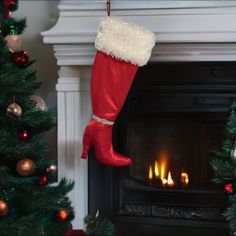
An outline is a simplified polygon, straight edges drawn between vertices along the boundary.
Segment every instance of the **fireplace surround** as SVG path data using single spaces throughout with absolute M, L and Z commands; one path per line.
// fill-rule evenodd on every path
M 70 195 L 76 211 L 76 218 L 73 225 L 78 229 L 83 228 L 83 217 L 88 211 L 88 200 L 91 196 L 91 187 L 88 183 L 88 172 L 92 173 L 96 169 L 103 169 L 97 163 L 88 165 L 87 161 L 80 160 L 79 156 L 82 148 L 82 137 L 84 128 L 91 116 L 89 76 L 95 53 L 93 45 L 100 19 L 106 14 L 105 1 L 62 0 L 59 5 L 60 16 L 56 25 L 48 31 L 42 33 L 45 43 L 53 44 L 59 68 L 59 77 L 56 87 L 58 94 L 58 155 L 59 177 L 65 176 L 76 181 L 75 189 Z M 130 21 L 144 26 L 155 32 L 157 36 L 157 43 L 152 55 L 151 62 L 233 62 L 236 58 L 236 27 L 235 23 L 236 17 L 236 1 L 160 1 L 154 0 L 144 1 L 130 0 L 126 1 L 112 0 L 111 14 L 120 16 Z M 118 175 L 119 170 L 105 169 L 110 174 L 110 178 L 104 178 L 105 182 L 96 190 L 97 206 L 103 199 L 103 195 L 111 195 L 111 200 L 120 195 L 109 191 L 105 186 L 112 187 L 113 171 Z M 108 213 L 113 203 L 107 201 L 103 211 Z M 98 170 L 94 176 L 106 176 L 106 172 Z M 197 98 L 199 103 L 204 102 L 201 98 Z M 214 70 L 213 74 L 218 74 L 218 70 Z M 97 207 L 90 204 L 90 209 Z M 212 101 L 207 97 L 207 103 Z M 150 228 L 146 226 L 147 233 Z

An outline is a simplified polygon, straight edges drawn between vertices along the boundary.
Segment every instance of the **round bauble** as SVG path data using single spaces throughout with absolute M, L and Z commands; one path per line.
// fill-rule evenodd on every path
M 10 12 L 16 11 L 17 10 L 17 6 L 16 1 L 12 0 L 8 0 L 8 8 Z
M 20 51 L 22 43 L 21 37 L 18 35 L 9 35 L 5 37 L 6 44 L 9 50 L 9 51 L 13 52 L 17 52 Z
M 14 103 L 10 104 L 7 108 L 7 114 L 10 116 L 18 116 L 18 117 L 22 116 L 22 109 L 17 103 Z
M 8 213 L 8 206 L 6 202 L 2 200 L 0 200 L 0 216 L 6 216 Z
M 232 194 L 234 192 L 233 187 L 233 185 L 231 184 L 226 184 L 225 186 L 225 190 L 228 194 Z
M 36 166 L 34 162 L 32 160 L 28 159 L 24 158 L 26 159 L 23 159 L 17 162 L 16 169 L 19 174 L 19 175 L 24 176 L 29 176 L 33 174 L 35 172 Z
M 20 65 L 24 65 L 28 63 L 29 61 L 29 57 L 27 53 L 27 52 L 22 50 L 22 51 L 12 53 L 11 60 L 12 58 L 13 63 L 20 66 Z
M 48 184 L 48 180 L 46 176 L 40 176 L 39 179 L 39 185 L 44 186 Z
M 48 110 L 47 109 L 47 107 L 45 101 L 39 96 L 35 95 L 31 95 L 29 98 L 33 101 L 36 102 L 36 107 L 41 110 L 44 111 Z
M 50 165 L 47 169 L 47 173 L 52 173 L 52 174 L 56 172 L 57 170 L 57 165 L 54 164 Z
M 236 148 L 234 147 L 231 151 L 231 158 L 232 160 L 236 161 Z
M 19 138 L 25 141 L 28 139 L 28 131 L 26 130 L 24 130 L 19 133 Z
M 66 221 L 67 220 L 69 216 L 69 212 L 67 211 L 68 210 L 63 209 L 59 210 L 56 214 L 57 220 L 60 221 Z

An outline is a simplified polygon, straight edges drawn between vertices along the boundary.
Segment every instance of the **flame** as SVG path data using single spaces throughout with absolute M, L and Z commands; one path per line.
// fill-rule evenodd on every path
M 168 155 L 166 151 L 162 151 L 160 154 L 160 178 L 161 180 L 166 179 L 167 167 L 167 165 Z
M 167 183 L 167 179 L 162 179 L 162 184 L 164 187 Z
M 181 182 L 184 184 L 188 185 L 189 183 L 189 177 L 188 173 L 184 172 L 182 172 L 181 175 Z
M 185 181 L 186 184 L 190 183 L 189 182 L 189 178 L 186 178 Z
M 171 175 L 171 173 L 169 170 L 167 180 L 167 185 L 169 186 L 173 186 L 174 184 L 174 182 Z
M 152 180 L 153 178 L 153 170 L 151 164 L 149 167 L 149 180 Z
M 155 177 L 159 177 L 158 163 L 159 162 L 155 161 L 154 171 L 155 175 Z
M 166 170 L 166 162 L 164 161 L 161 162 L 160 174 L 160 178 L 161 180 L 165 179 L 165 178 L 166 172 L 165 174 Z

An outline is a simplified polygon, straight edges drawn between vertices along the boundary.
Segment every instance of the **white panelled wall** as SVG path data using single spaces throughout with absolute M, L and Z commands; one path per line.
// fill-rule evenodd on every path
M 88 209 L 88 170 L 87 161 L 80 159 L 80 154 L 82 150 L 82 136 L 85 125 L 89 122 L 91 115 L 91 110 L 89 90 L 89 74 L 95 55 L 94 42 L 99 24 L 101 18 L 106 15 L 106 0 L 79 0 L 75 1 L 71 0 L 62 0 L 59 6 L 60 15 L 56 25 L 48 31 L 42 33 L 45 43 L 53 44 L 58 66 L 60 67 L 59 74 L 59 78 L 56 87 L 58 95 L 58 148 L 59 176 L 76 180 L 75 190 L 71 193 L 71 197 L 76 213 L 76 217 L 74 223 L 74 228 L 82 228 L 84 224 L 82 220 Z M 112 15 L 120 16 L 132 22 L 142 25 L 155 32 L 157 36 L 157 43 L 152 54 L 151 61 L 236 61 L 236 1 L 182 1 L 178 0 L 172 1 L 164 0 L 160 1 L 154 0 L 113 0 L 111 5 Z

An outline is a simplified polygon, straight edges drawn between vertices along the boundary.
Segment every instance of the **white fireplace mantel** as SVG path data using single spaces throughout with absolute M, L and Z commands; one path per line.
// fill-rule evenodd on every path
M 87 211 L 88 187 L 87 170 L 88 172 L 87 162 L 79 158 L 82 147 L 82 138 L 84 127 L 90 119 L 91 115 L 89 76 L 87 76 L 93 62 L 95 54 L 94 43 L 95 37 L 98 30 L 100 19 L 106 15 L 106 1 L 96 0 L 78 0 L 74 1 L 70 0 L 62 0 L 58 7 L 60 14 L 59 18 L 55 26 L 48 31 L 42 33 L 45 43 L 53 44 L 58 65 L 60 66 L 59 77 L 56 87 L 58 94 L 58 155 L 59 177 L 65 176 L 76 181 L 75 190 L 70 194 L 76 213 L 76 217 L 74 223 L 74 228 L 83 228 L 83 218 Z M 119 16 L 127 20 L 143 26 L 155 32 L 157 37 L 156 44 L 152 54 L 151 61 L 236 61 L 236 1 L 196 1 L 164 0 L 160 1 L 148 0 L 112 0 L 111 13 L 114 16 Z

